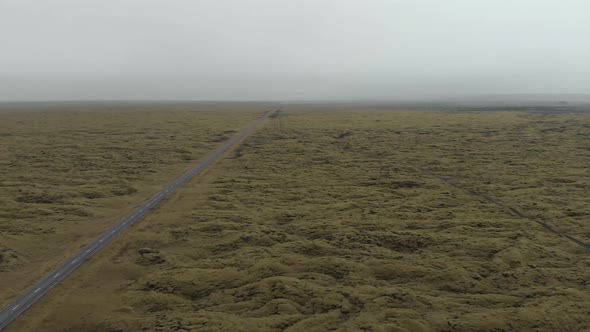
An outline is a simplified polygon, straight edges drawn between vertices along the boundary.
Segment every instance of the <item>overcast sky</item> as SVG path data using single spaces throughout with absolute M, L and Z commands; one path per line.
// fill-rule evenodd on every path
M 253 100 L 339 99 L 396 99 L 468 94 L 511 93 L 588 93 L 590 89 L 590 0 L 239 0 L 0 0 L 0 100 L 130 99 Z

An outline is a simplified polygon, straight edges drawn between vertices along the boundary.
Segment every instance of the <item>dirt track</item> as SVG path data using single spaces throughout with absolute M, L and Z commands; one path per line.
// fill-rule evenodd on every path
M 553 234 L 560 236 L 585 249 L 590 251 L 590 244 L 586 243 L 566 234 L 561 233 L 556 229 L 545 222 L 534 220 L 532 220 L 516 209 L 512 207 L 505 204 L 499 202 L 486 195 L 477 193 L 471 190 L 462 187 L 457 185 L 450 180 L 442 177 L 422 168 L 416 167 L 415 168 L 436 178 L 441 181 L 455 188 L 460 189 L 472 195 L 480 198 L 491 204 L 492 204 L 504 209 L 521 218 L 536 223 L 540 225 L 547 231 Z

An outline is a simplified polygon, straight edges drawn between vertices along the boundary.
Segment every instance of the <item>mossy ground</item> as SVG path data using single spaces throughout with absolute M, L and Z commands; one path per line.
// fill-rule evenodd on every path
M 75 331 L 172 330 L 213 331 L 319 331 L 332 330 L 355 331 L 581 331 L 590 328 L 590 253 L 497 205 L 490 204 L 473 193 L 483 194 L 588 242 L 590 231 L 587 221 L 590 210 L 589 143 L 590 114 L 542 114 L 503 112 L 465 113 L 440 112 L 344 111 L 289 107 L 281 119 L 273 119 L 222 162 L 184 187 L 159 209 L 132 228 L 40 302 L 13 326 L 15 330 Z M 450 179 L 466 191 L 446 184 L 423 170 Z
M 96 107 L 91 109 L 75 108 L 65 111 L 56 109 L 4 110 L 0 111 L 0 306 L 61 260 L 100 232 L 184 170 L 263 112 L 262 108 L 176 106 L 165 109 L 154 107 Z

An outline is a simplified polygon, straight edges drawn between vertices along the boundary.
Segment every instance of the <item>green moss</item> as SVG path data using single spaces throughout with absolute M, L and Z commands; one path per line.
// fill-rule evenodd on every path
M 244 127 L 265 110 L 239 106 L 232 109 L 194 105 L 190 106 L 171 106 L 165 110 L 154 107 L 101 107 L 86 109 L 56 110 L 25 110 L 0 112 L 0 240 L 0 244 L 11 250 L 22 264 L 12 264 L 6 255 L 0 270 L 0 288 L 16 292 L 30 286 L 31 280 L 46 272 L 61 259 L 74 251 L 118 219 L 130 208 L 139 203 L 184 172 L 195 160 L 211 152 L 219 143 Z M 13 294 L 0 292 L 0 306 Z M 210 137 L 218 137 L 213 143 Z
M 310 107 L 288 110 L 268 124 L 254 135 L 203 180 L 190 183 L 175 198 L 126 234 L 112 252 L 90 266 L 94 269 L 59 302 L 59 310 L 74 311 L 77 298 L 83 295 L 104 303 L 116 297 L 117 304 L 96 306 L 93 318 L 76 327 L 91 330 L 108 323 L 110 328 L 146 330 L 169 329 L 260 331 L 419 331 L 582 330 L 590 328 L 587 317 L 590 307 L 587 284 L 590 259 L 586 251 L 501 207 L 489 203 L 481 194 L 547 222 L 572 235 L 588 240 L 590 235 L 586 217 L 589 210 L 586 135 L 590 114 L 551 115 L 499 112 L 473 113 L 314 110 Z M 146 264 L 136 253 L 142 247 L 159 248 L 166 263 Z M 107 269 L 138 271 L 135 277 L 103 279 L 89 274 Z M 120 308 L 133 308 L 121 314 Z M 64 319 L 62 327 L 72 322 Z

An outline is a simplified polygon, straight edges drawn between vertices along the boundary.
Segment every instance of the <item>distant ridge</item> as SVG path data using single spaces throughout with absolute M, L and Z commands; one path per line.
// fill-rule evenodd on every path
M 573 94 L 494 94 L 474 95 L 447 99 L 447 101 L 462 104 L 487 106 L 485 105 L 496 106 L 508 105 L 519 106 L 586 106 L 590 105 L 590 94 Z
M 541 106 L 546 107 L 590 107 L 590 94 L 577 93 L 561 94 L 545 94 L 537 93 L 515 94 L 504 93 L 500 94 L 445 95 L 417 97 L 406 97 L 398 96 L 389 98 L 323 99 L 273 100 L 148 100 L 66 100 L 60 101 L 56 100 L 40 101 L 0 101 L 0 109 L 54 108 L 89 107 L 119 106 L 124 107 L 151 106 L 197 105 L 201 106 L 214 105 L 266 105 L 270 104 L 297 105 L 329 105 L 334 106 L 343 105 L 410 106 L 432 107 L 436 108 L 471 107 L 496 107 L 500 106 L 527 107 Z
M 24 109 L 47 108 L 61 108 L 84 107 L 133 107 L 156 106 L 176 106 L 197 105 L 201 106 L 214 105 L 250 105 L 263 104 L 265 105 L 278 103 L 278 101 L 209 101 L 187 100 L 72 100 L 56 101 L 53 100 L 49 101 L 0 101 L 0 109 Z

